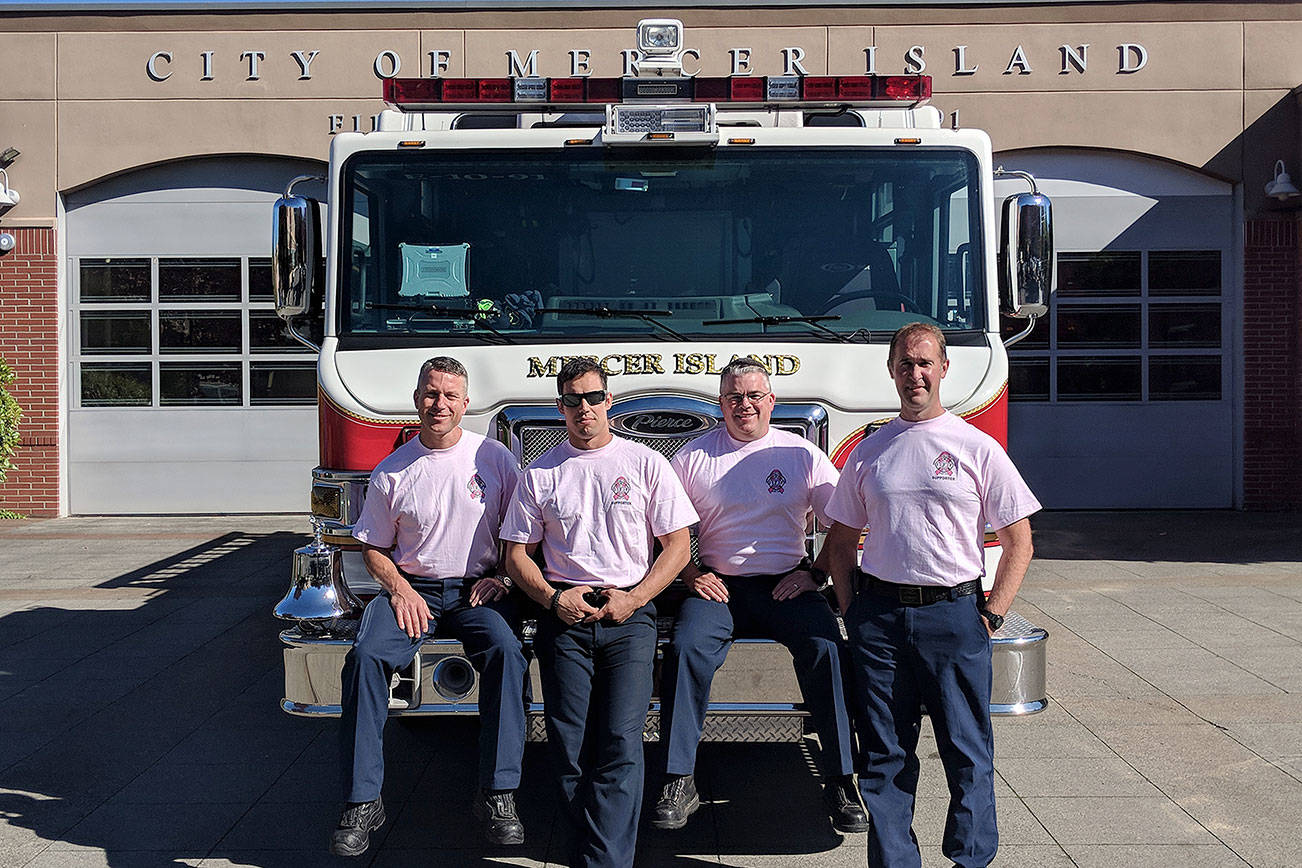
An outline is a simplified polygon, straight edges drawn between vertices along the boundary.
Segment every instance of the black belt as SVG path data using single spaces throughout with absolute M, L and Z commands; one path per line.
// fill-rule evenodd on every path
M 887 597 L 907 606 L 922 606 L 945 600 L 952 601 L 960 597 L 983 593 L 980 580 L 972 580 L 952 586 L 910 585 L 888 582 L 856 568 L 852 578 L 853 588 L 856 593 L 867 590 L 879 596 Z
M 787 571 L 773 574 L 757 574 L 742 576 L 728 574 L 712 569 L 708 566 L 701 566 L 704 571 L 712 572 L 726 583 L 730 581 L 741 581 L 770 582 L 774 584 L 797 571 L 810 569 L 808 564 L 801 562 Z
M 454 581 L 474 583 L 492 574 L 487 574 L 479 576 L 467 576 L 463 577 L 459 576 L 437 578 L 433 578 L 412 574 L 399 567 L 398 570 L 400 574 L 411 583 L 419 585 L 429 585 L 441 583 L 447 581 Z

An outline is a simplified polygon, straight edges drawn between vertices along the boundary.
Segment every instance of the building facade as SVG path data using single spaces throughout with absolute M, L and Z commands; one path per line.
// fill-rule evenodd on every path
M 1298 361 L 1302 298 L 1298 237 L 1300 197 L 1265 195 L 1280 170 L 1302 173 L 1297 85 L 1302 81 L 1302 5 L 1267 3 L 808 4 L 596 9 L 546 1 L 519 7 L 361 2 L 335 8 L 289 2 L 254 8 L 216 1 L 164 13 L 129 4 L 17 3 L 0 20 L 0 149 L 18 150 L 5 172 L 22 199 L 0 219 L 16 248 L 0 257 L 0 353 L 18 372 L 14 393 L 24 409 L 23 446 L 0 494 L 0 505 L 32 515 L 300 510 L 317 453 L 313 357 L 281 335 L 270 300 L 269 207 L 291 177 L 322 170 L 332 134 L 373 127 L 383 78 L 394 76 L 622 75 L 634 22 L 661 14 L 683 19 L 692 65 L 706 75 L 918 73 L 934 76 L 934 104 L 960 125 L 988 130 L 1003 166 L 1031 171 L 1055 203 L 1060 288 L 1048 316 L 1011 353 L 1010 449 L 1046 505 L 1059 508 L 1294 508 L 1302 504 L 1302 381 Z

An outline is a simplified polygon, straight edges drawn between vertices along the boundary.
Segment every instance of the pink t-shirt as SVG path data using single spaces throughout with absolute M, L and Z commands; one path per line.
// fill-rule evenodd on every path
M 887 581 L 905 584 L 951 586 L 984 575 L 983 546 L 985 523 L 998 530 L 1030 515 L 1042 508 L 1001 446 L 993 438 L 949 412 L 923 422 L 908 422 L 898 417 L 862 441 L 849 456 L 827 511 L 832 520 L 853 528 L 872 528 L 864 543 L 860 569 Z
M 805 536 L 810 509 L 826 522 L 825 508 L 837 484 L 838 472 L 825 454 L 809 441 L 790 432 L 772 428 L 764 437 L 751 442 L 737 441 L 722 426 L 699 437 L 679 451 L 671 462 L 699 515 L 698 548 L 703 564 L 731 576 L 781 574 L 795 568 L 806 555 Z
M 500 443 L 463 429 L 459 441 L 448 449 L 428 449 L 415 437 L 382 460 L 372 473 L 363 509 L 352 533 L 357 540 L 379 548 L 393 547 L 393 559 L 400 568 L 415 576 L 433 579 L 489 575 L 498 563 L 497 531 L 518 479 L 518 464 L 508 449 Z
M 501 527 L 502 540 L 525 543 L 542 542 L 547 581 L 619 588 L 632 587 L 645 577 L 650 567 L 653 538 L 688 527 L 698 518 L 680 482 L 663 456 L 640 444 L 615 436 L 610 444 L 595 450 L 578 450 L 566 440 L 544 453 L 525 471 Z

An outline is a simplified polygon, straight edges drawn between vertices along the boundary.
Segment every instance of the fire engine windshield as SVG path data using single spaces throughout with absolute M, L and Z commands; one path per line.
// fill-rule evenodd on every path
M 945 330 L 977 332 L 986 328 L 976 158 L 960 150 L 673 148 L 362 153 L 345 164 L 338 332 L 346 342 L 501 342 L 524 343 L 743 337 L 817 341 L 874 339 L 914 320 L 932 321 Z

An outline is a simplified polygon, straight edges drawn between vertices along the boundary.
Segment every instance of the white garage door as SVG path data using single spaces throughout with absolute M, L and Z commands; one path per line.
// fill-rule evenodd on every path
M 1070 151 L 1001 153 L 996 162 L 1032 172 L 1053 203 L 1059 263 L 1058 290 L 1049 314 L 1028 338 L 1011 349 L 1009 450 L 1046 506 L 1054 508 L 1221 508 L 1235 506 L 1238 469 L 1235 405 L 1240 270 L 1234 244 L 1235 208 L 1230 185 L 1185 169 L 1146 158 L 1109 153 Z M 1020 189 L 1014 181 L 996 183 L 999 198 Z
M 323 168 L 295 161 L 236 158 L 191 162 L 135 172 L 66 196 L 68 313 L 68 509 L 75 514 L 305 511 L 311 469 L 317 461 L 315 356 L 282 334 L 271 300 L 269 253 L 272 203 L 289 178 Z

